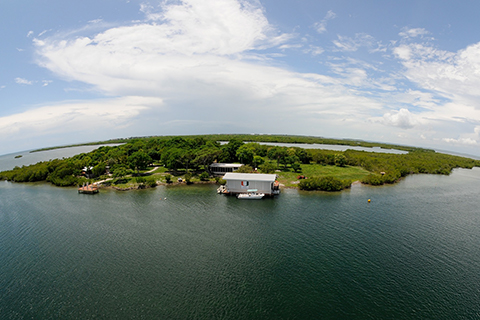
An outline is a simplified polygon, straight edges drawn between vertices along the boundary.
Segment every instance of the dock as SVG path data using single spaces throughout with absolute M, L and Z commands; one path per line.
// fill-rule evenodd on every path
M 83 185 L 83 186 L 78 188 L 78 193 L 85 194 L 94 194 L 99 192 L 98 186 L 95 184 L 88 185 L 87 183 L 87 185 Z

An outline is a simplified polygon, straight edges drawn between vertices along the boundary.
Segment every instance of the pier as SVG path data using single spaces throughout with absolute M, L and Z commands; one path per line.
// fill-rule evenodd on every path
M 90 185 L 86 184 L 81 187 L 78 188 L 78 193 L 87 194 L 94 194 L 99 192 L 98 186 L 96 184 L 92 184 Z

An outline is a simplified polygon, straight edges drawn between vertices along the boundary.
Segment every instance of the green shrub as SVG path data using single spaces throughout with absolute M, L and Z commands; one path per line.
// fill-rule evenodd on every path
M 300 163 L 296 162 L 291 165 L 291 166 L 294 171 L 297 172 L 301 171 L 301 167 Z
M 192 174 L 188 173 L 186 173 L 184 177 L 185 179 L 185 181 L 187 184 L 191 184 Z
M 239 170 L 235 171 L 238 173 L 251 173 L 255 170 L 249 165 L 244 165 L 237 169 Z
M 374 186 L 383 185 L 384 183 L 383 177 L 381 175 L 375 174 L 370 174 L 360 181 L 365 184 L 369 184 Z
M 149 177 L 147 178 L 145 183 L 148 187 L 153 188 L 157 186 L 157 182 L 155 177 Z
M 334 191 L 340 191 L 350 186 L 350 181 L 342 180 L 330 176 L 325 177 L 314 177 L 310 179 L 301 180 L 298 187 L 302 190 L 317 190 L 333 192 Z
M 205 181 L 209 180 L 210 177 L 208 173 L 206 172 L 202 172 L 199 177 L 201 181 Z
M 260 169 L 262 173 L 273 173 L 276 171 L 277 167 L 275 163 L 270 161 L 268 161 L 259 166 L 259 170 Z
M 135 179 L 136 183 L 141 184 L 145 184 L 146 180 L 146 178 L 144 177 L 138 176 L 140 177 L 136 177 Z

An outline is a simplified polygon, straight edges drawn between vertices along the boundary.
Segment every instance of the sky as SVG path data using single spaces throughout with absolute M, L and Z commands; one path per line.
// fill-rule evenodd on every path
M 287 134 L 366 140 L 445 150 L 480 156 L 480 1 L 372 0 L 358 1 L 348 0 L 83 0 L 1 0 L 0 8 L 0 155 L 37 148 L 136 136 L 228 133 Z

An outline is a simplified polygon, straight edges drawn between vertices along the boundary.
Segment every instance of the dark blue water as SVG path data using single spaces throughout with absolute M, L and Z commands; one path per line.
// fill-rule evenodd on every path
M 88 319 L 92 318 L 151 319 L 480 319 L 480 212 L 479 207 L 480 169 L 455 171 L 450 177 L 423 175 L 409 177 L 396 186 L 376 187 L 354 186 L 351 190 L 335 194 L 299 192 L 285 189 L 278 198 L 258 201 L 243 201 L 215 194 L 215 186 L 158 187 L 152 190 L 121 192 L 105 191 L 93 196 L 77 194 L 73 188 L 58 188 L 43 184 L 14 184 L 0 181 L 0 319 Z

